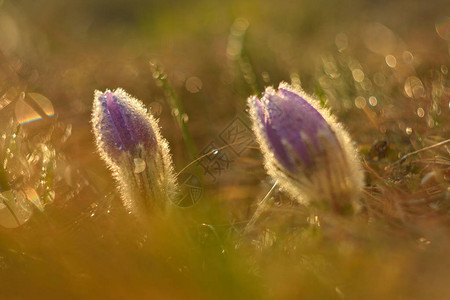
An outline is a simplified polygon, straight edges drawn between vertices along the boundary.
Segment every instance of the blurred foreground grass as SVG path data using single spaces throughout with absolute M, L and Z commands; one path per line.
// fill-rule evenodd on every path
M 129 298 L 172 299 L 259 299 L 449 299 L 450 245 L 449 143 L 400 159 L 405 155 L 449 139 L 449 20 L 443 16 L 447 1 L 376 1 L 219 1 L 126 1 L 51 1 L 41 2 L 0 0 L 0 193 L 4 204 L 0 209 L 0 296 L 7 299 L 53 298 L 76 299 Z M 326 104 L 347 128 L 361 151 L 366 177 L 363 212 L 352 219 L 344 219 L 331 214 L 301 207 L 276 190 L 268 206 L 251 230 L 244 231 L 257 205 L 273 184 L 266 176 L 259 153 L 250 139 L 246 148 L 236 148 L 227 130 L 238 124 L 248 139 L 245 98 L 283 80 L 300 86 Z M 118 88 L 118 85 L 145 102 L 160 119 L 163 134 L 170 143 L 178 172 L 192 160 L 178 127 L 180 120 L 187 124 L 200 155 L 221 148 L 215 155 L 200 160 L 204 178 L 196 179 L 196 166 L 186 169 L 178 179 L 190 203 L 165 219 L 150 220 L 150 225 L 139 225 L 122 207 L 111 176 L 95 152 L 89 121 L 94 89 Z M 178 117 L 149 62 L 157 62 L 187 113 Z

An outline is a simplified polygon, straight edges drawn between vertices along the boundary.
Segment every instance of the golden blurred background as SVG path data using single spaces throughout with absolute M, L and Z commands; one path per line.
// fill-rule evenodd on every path
M 448 146 L 436 147 L 404 165 L 397 162 L 406 154 L 449 139 L 449 76 L 450 23 L 447 1 L 339 1 L 173 0 L 163 1 L 113 0 L 47 1 L 0 0 L 0 162 L 0 185 L 3 201 L 13 201 L 14 217 L 6 207 L 0 207 L 0 297 L 7 299 L 51 298 L 84 299 L 191 299 L 271 298 L 280 299 L 393 299 L 444 299 L 450 295 L 447 285 L 449 259 L 441 255 L 448 250 L 449 156 Z M 258 237 L 242 242 L 239 233 L 273 183 L 265 174 L 260 155 L 251 135 L 246 109 L 246 98 L 284 80 L 302 88 L 330 109 L 350 132 L 362 155 L 367 176 L 364 217 L 352 223 L 331 218 L 321 224 L 279 192 Z M 181 210 L 182 217 L 141 229 L 122 207 L 111 174 L 96 152 L 90 121 L 94 91 L 119 87 L 141 100 L 160 121 L 161 131 L 170 144 L 177 173 L 204 153 L 221 148 L 215 158 L 205 157 L 180 174 L 180 184 L 195 204 Z M 192 137 L 191 145 L 179 129 L 179 108 L 173 106 L 173 97 L 183 103 L 182 117 Z M 228 130 L 243 129 L 246 147 L 233 149 Z

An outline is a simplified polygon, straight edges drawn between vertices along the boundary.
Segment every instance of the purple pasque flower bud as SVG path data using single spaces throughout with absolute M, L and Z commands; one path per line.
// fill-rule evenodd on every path
M 157 145 L 156 136 L 153 128 L 154 124 L 147 114 L 146 110 L 140 102 L 126 94 L 123 90 L 118 89 L 113 92 L 108 90 L 104 93 L 97 91 L 95 93 L 94 111 L 93 118 L 94 132 L 97 136 L 97 142 L 100 147 L 112 161 L 120 160 L 123 153 L 128 152 L 136 154 L 140 146 L 144 147 L 148 150 L 155 150 Z
M 261 147 L 265 162 L 266 169 L 269 175 L 278 181 L 280 187 L 293 197 L 302 203 L 308 203 L 312 202 L 330 205 L 337 211 L 344 213 L 350 209 L 358 207 L 358 199 L 363 183 L 363 174 L 361 170 L 357 153 L 346 131 L 335 120 L 326 109 L 321 108 L 316 101 L 302 91 L 296 89 L 285 83 L 281 83 L 277 91 L 271 87 L 267 87 L 261 99 L 254 96 L 248 99 L 253 126 L 253 130 Z
M 99 153 L 113 172 L 114 176 L 118 182 L 124 204 L 128 210 L 142 217 L 156 208 L 163 210 L 176 195 L 177 186 L 169 147 L 167 141 L 161 136 L 157 122 L 152 115 L 148 113 L 142 102 L 130 96 L 123 90 L 119 88 L 112 92 L 108 90 L 105 92 L 95 91 L 92 119 L 93 129 Z

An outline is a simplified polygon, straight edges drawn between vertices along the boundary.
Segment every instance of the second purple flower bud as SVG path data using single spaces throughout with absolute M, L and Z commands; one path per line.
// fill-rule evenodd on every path
M 296 89 L 282 82 L 277 91 L 269 87 L 260 99 L 251 96 L 248 101 L 255 134 L 260 145 L 264 157 L 266 170 L 271 177 L 278 181 L 280 187 L 301 203 L 312 203 L 329 206 L 340 213 L 345 213 L 357 209 L 359 196 L 363 183 L 363 174 L 361 170 L 357 153 L 346 131 L 335 120 L 326 109 L 320 108 L 317 102 L 303 92 Z

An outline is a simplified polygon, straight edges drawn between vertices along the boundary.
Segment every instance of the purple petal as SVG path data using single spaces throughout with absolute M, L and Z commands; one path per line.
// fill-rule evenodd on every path
M 114 93 L 109 91 L 99 95 L 97 99 L 100 103 L 97 114 L 99 121 L 95 123 L 96 130 L 100 133 L 100 137 L 103 144 L 107 145 L 107 150 L 113 157 L 117 158 L 121 151 L 126 151 L 135 154 L 139 145 L 143 145 L 147 149 L 156 149 L 156 137 L 150 119 L 141 103 L 136 100 L 131 98 L 120 90 L 116 90 Z
M 262 100 L 265 105 L 267 113 L 265 124 L 267 135 L 274 150 L 275 155 L 286 168 L 291 169 L 293 161 L 300 161 L 305 167 L 309 168 L 313 166 L 317 155 L 325 150 L 326 145 L 321 144 L 319 136 L 325 136 L 330 142 L 338 144 L 336 137 L 323 117 L 314 107 L 298 94 L 284 88 L 280 88 L 277 94 L 272 90 L 267 90 Z M 294 154 L 294 157 L 289 158 L 289 153 Z
M 119 144 L 123 147 L 124 150 L 129 150 L 131 146 L 136 144 L 135 138 L 131 132 L 129 127 L 127 125 L 128 122 L 125 121 L 123 113 L 126 110 L 118 104 L 118 98 L 111 92 L 105 92 L 106 101 L 107 105 L 110 116 L 120 140 Z
M 94 124 L 95 128 L 95 132 L 98 132 L 97 137 L 102 144 L 108 145 L 109 152 L 115 157 L 120 155 L 120 151 L 123 147 L 120 137 L 114 125 L 114 123 L 109 112 L 105 94 L 100 94 L 97 100 L 100 105 L 96 105 L 97 108 L 95 112 L 96 118 Z
M 274 153 L 277 158 L 282 164 L 285 167 L 290 170 L 294 170 L 294 163 L 289 157 L 284 147 L 281 142 L 281 138 L 273 127 L 270 119 L 261 102 L 255 98 L 254 103 L 257 114 L 258 119 L 259 117 L 259 122 L 263 127 L 267 140 L 271 149 Z

